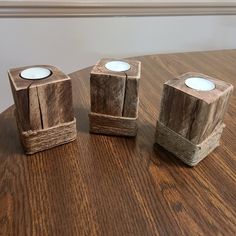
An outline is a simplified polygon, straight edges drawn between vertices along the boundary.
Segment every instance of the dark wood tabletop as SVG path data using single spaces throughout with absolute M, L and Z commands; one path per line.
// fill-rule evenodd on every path
M 223 51 L 154 55 L 145 56 L 134 58 L 142 61 L 142 75 L 140 83 L 139 130 L 136 138 L 115 137 L 89 134 L 88 113 L 90 108 L 89 87 L 89 73 L 91 68 L 81 70 L 71 74 L 73 85 L 74 104 L 78 130 L 78 137 L 76 141 L 33 155 L 25 156 L 19 140 L 12 106 L 0 115 L 0 235 L 109 235 L 136 235 L 236 235 L 236 92 L 234 91 L 225 120 L 226 127 L 223 133 L 220 146 L 197 166 L 192 168 L 187 166 L 162 148 L 154 144 L 155 125 L 160 108 L 161 93 L 164 82 L 186 72 L 200 72 L 231 83 L 236 87 L 236 50 L 227 50 Z

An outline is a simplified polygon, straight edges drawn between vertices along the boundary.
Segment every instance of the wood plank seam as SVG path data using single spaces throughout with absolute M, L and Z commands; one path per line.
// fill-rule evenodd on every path
M 125 109 L 125 105 L 127 90 L 126 92 L 127 84 L 127 78 L 128 80 L 127 76 L 128 77 L 126 73 L 125 72 L 124 70 L 125 78 L 125 84 L 124 88 L 125 90 L 123 100 L 122 116 L 123 118 L 124 116 Z
M 38 87 L 36 86 L 37 95 L 39 107 L 39 112 L 41 124 L 42 129 L 44 129 L 43 119 L 42 114 L 42 109 L 40 100 L 39 96 Z

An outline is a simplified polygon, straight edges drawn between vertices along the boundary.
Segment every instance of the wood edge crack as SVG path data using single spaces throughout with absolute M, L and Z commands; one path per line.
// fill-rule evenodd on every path
M 36 86 L 37 96 L 39 107 L 40 118 L 41 124 L 42 129 L 44 129 L 43 120 L 42 113 L 42 109 L 40 100 L 38 90 L 38 86 Z
M 126 96 L 127 90 L 126 92 L 127 86 L 127 84 L 128 76 L 126 72 L 124 72 L 125 76 L 125 80 L 124 93 L 123 103 L 122 112 L 122 117 L 124 117 L 125 108 Z

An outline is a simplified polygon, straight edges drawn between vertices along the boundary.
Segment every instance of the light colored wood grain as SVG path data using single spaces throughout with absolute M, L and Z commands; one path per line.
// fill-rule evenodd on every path
M 137 117 L 135 118 L 124 117 L 114 116 L 110 116 L 108 115 L 95 113 L 91 112 L 89 115 L 90 127 L 90 132 L 93 133 L 122 136 L 128 136 L 133 137 L 137 135 L 137 129 L 138 131 L 137 122 Z
M 161 122 L 157 121 L 155 140 L 157 143 L 172 153 L 177 157 L 181 159 L 182 161 L 188 165 L 193 166 L 197 165 L 201 161 L 208 155 L 217 147 L 220 145 L 220 141 L 221 135 L 225 126 L 224 124 L 218 125 L 213 131 L 202 143 L 196 144 L 193 143 L 187 139 L 165 126 Z

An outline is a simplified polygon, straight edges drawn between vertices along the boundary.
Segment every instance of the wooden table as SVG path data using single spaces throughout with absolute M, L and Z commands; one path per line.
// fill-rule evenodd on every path
M 236 235 L 236 118 L 236 93 L 234 92 L 225 120 L 227 126 L 224 131 L 221 144 L 218 148 L 196 167 L 192 168 L 188 167 L 159 146 L 153 146 L 155 126 L 158 114 L 163 82 L 183 73 L 190 71 L 200 72 L 229 82 L 236 86 L 236 50 L 224 51 L 204 52 L 146 56 L 137 58 L 142 61 L 142 75 L 140 89 L 139 130 L 136 138 L 113 137 L 89 134 L 88 115 L 90 105 L 89 94 L 89 73 L 91 68 L 72 73 L 75 111 L 78 123 L 78 139 L 72 143 L 30 156 L 25 156 L 19 142 L 12 106 L 0 115 L 0 235 L 120 235 L 228 235 Z

